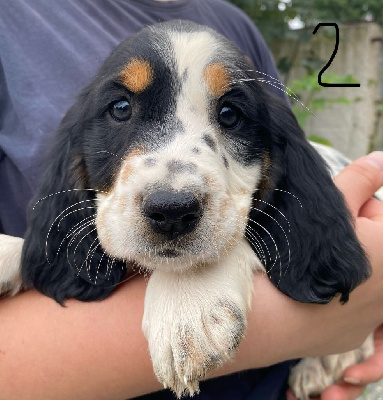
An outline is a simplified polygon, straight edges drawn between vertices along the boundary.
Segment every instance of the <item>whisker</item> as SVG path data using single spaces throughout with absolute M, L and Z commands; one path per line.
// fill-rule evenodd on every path
M 236 226 L 238 226 L 242 232 L 243 236 L 247 238 L 248 242 L 255 247 L 254 251 L 255 251 L 258 257 L 258 258 L 263 259 L 263 260 L 266 265 L 266 261 L 267 262 L 265 253 L 259 240 L 256 238 L 248 225 L 247 221 L 247 217 L 246 216 L 246 221 L 244 221 L 237 219 L 235 222 Z M 249 237 L 246 237 L 246 232 Z
M 108 280 L 109 279 L 116 259 L 115 257 L 112 258 L 108 257 L 108 261 L 107 268 L 105 276 Z
M 88 207 L 83 207 L 72 211 L 66 214 L 62 217 L 60 219 L 57 225 L 57 229 L 59 232 L 60 228 L 60 225 L 62 221 L 70 215 L 79 211 L 87 209 L 96 209 L 96 207 L 92 206 Z M 84 200 L 87 201 L 92 201 L 90 200 Z
M 94 244 L 97 240 L 98 242 L 98 237 L 95 238 L 89 247 L 86 257 L 81 266 L 80 270 L 82 270 L 84 263 L 86 266 L 87 274 L 90 281 L 91 282 L 92 280 L 90 274 L 90 270 L 91 266 L 90 264 L 93 257 L 100 243 L 98 243 L 95 247 Z M 89 260 L 89 258 L 90 254 L 91 256 Z M 94 246 L 93 248 L 91 247 Z
M 270 269 L 266 270 L 266 273 L 269 274 L 274 267 L 278 258 L 279 258 L 280 264 L 280 272 L 282 269 L 281 258 L 278 246 L 277 245 L 275 240 L 269 231 L 262 225 L 255 221 L 251 219 L 249 219 L 250 221 L 258 226 L 265 231 L 272 241 L 275 247 L 275 250 L 277 254 L 277 256 L 275 259 L 273 264 Z
M 82 267 L 79 269 L 75 260 L 76 252 L 78 248 L 81 243 L 86 237 L 92 233 L 97 230 L 97 228 L 93 228 L 92 230 L 83 236 L 77 244 L 73 252 L 73 260 L 76 267 L 75 267 L 78 273 L 78 275 L 81 273 Z M 73 237 L 69 243 L 67 247 L 67 259 L 69 264 L 73 267 L 71 263 L 70 264 L 69 252 L 69 248 L 73 245 L 75 238 L 76 238 L 81 234 L 77 233 L 76 236 Z M 81 229 L 82 230 L 83 230 L 92 225 L 92 223 L 89 223 L 89 224 Z
M 278 221 L 273 217 L 269 214 L 261 210 L 256 208 L 251 208 L 265 215 L 274 221 L 279 227 L 282 231 L 285 237 L 287 243 L 288 249 L 288 260 L 287 269 L 289 265 L 291 260 L 291 253 L 290 244 L 286 233 L 284 229 Z M 253 220 L 250 221 L 254 222 Z M 280 271 L 281 273 L 283 272 L 281 271 Z
M 263 72 L 256 70 L 253 71 L 255 72 L 268 77 L 273 80 L 275 84 L 279 85 L 279 86 L 284 88 L 290 92 L 292 94 L 293 98 L 299 101 L 299 97 L 287 86 L 282 83 L 279 79 Z M 261 79 L 260 77 L 259 79 Z
M 108 194 L 108 192 L 106 191 L 88 188 L 86 189 L 70 189 L 59 191 L 55 193 L 50 194 L 40 199 L 36 202 L 32 208 L 33 211 L 37 205 L 41 202 L 53 196 L 69 192 L 82 191 L 89 191 Z M 96 200 L 95 198 L 94 200 Z M 88 201 L 87 199 L 86 201 Z
M 116 157 L 123 161 L 125 160 L 123 159 L 119 156 L 114 153 L 104 150 L 95 152 L 96 154 L 99 153 L 107 153 Z
M 305 105 L 301 103 L 299 97 L 289 88 L 283 84 L 279 81 L 273 81 L 273 82 L 264 78 L 257 78 L 257 80 L 258 82 L 270 84 L 272 86 L 284 92 L 292 98 L 310 111 Z
M 267 266 L 267 261 L 266 254 L 263 249 L 262 244 L 266 249 L 270 263 L 272 261 L 272 257 L 268 247 L 266 243 L 258 232 L 250 226 L 248 224 L 245 228 L 245 232 L 246 231 L 248 235 L 252 235 L 253 239 L 255 234 L 258 238 L 259 239 L 255 238 L 255 240 L 258 240 L 258 244 L 259 243 L 264 255 L 265 263 L 265 269 Z
M 274 189 L 274 190 L 282 192 L 290 195 L 296 199 L 300 205 L 301 208 L 303 208 L 303 206 L 301 202 L 297 196 L 288 191 L 283 190 L 279 189 L 275 188 L 277 189 Z
M 78 232 L 76 232 L 76 231 L 84 226 L 86 220 L 93 219 L 93 224 L 95 221 L 94 214 L 93 214 L 90 216 L 86 217 L 72 227 L 71 229 L 65 236 L 60 243 L 60 244 L 56 253 L 56 255 L 57 257 L 59 253 L 62 245 L 63 245 L 64 241 L 68 239 L 68 238 Z
M 100 245 L 100 243 L 98 237 L 98 235 L 92 242 L 90 245 L 84 261 L 83 260 L 83 264 L 85 263 L 87 269 L 90 273 L 90 262 L 93 257 L 96 250 Z M 94 243 L 99 242 L 96 244 Z M 89 274 L 88 275 L 89 277 Z
M 270 78 L 276 81 L 281 83 L 282 84 L 278 78 L 274 77 L 273 76 L 261 71 L 253 69 L 249 69 L 245 70 L 243 69 L 239 69 L 235 71 L 246 72 L 256 72 L 269 77 Z
M 268 247 L 267 245 L 259 233 L 254 230 L 253 229 L 253 233 L 257 236 L 258 236 L 260 241 L 262 242 L 266 249 L 269 256 L 270 263 L 272 261 L 272 257 Z
M 291 228 L 290 223 L 286 216 L 276 207 L 270 203 L 262 200 L 261 199 L 257 199 L 257 201 L 261 202 L 267 205 L 272 208 L 276 211 L 284 218 L 288 225 L 288 231 L 290 234 Z M 259 210 L 256 208 L 250 208 L 252 209 Z
M 288 191 L 276 188 L 274 189 L 272 189 L 272 190 L 281 192 L 287 194 L 288 194 L 293 197 L 295 198 L 295 199 L 299 204 L 302 209 L 303 207 L 303 206 L 301 202 L 297 196 L 292 193 Z M 262 190 L 258 188 L 259 189 L 254 189 L 254 193 L 256 191 Z
M 102 254 L 97 266 L 96 270 L 95 285 L 97 282 L 97 280 L 99 272 L 100 267 L 103 259 L 106 253 L 105 250 Z M 101 243 L 98 244 L 101 245 Z M 109 256 L 108 257 L 109 259 Z
M 279 79 L 261 71 L 255 70 L 246 70 L 244 71 L 251 72 L 255 72 L 263 75 L 268 77 L 274 81 L 271 81 L 267 80 L 264 78 L 257 78 L 256 80 L 259 82 L 268 84 L 273 87 L 279 90 L 284 92 L 287 95 L 296 101 L 313 115 L 316 116 L 316 114 L 300 101 L 299 97 L 288 87 L 282 83 Z M 256 79 L 246 78 L 242 78 L 230 83 L 232 84 L 236 82 L 242 83 L 241 82 L 253 81 Z M 245 70 L 236 70 L 242 72 Z
M 261 80 L 262 83 L 264 83 L 268 84 L 273 87 L 283 92 L 296 101 L 303 107 L 313 115 L 316 117 L 317 117 L 317 115 L 305 105 L 295 96 L 297 95 L 293 95 L 286 90 L 285 90 L 282 88 L 273 84 L 273 83 L 269 81 Z
M 274 83 L 290 91 L 291 93 L 298 102 L 299 98 L 289 87 L 288 87 L 281 82 L 279 78 L 275 77 L 272 76 L 262 71 L 256 70 L 245 70 L 243 71 L 250 72 L 255 72 L 257 73 L 268 77 L 274 81 Z M 241 72 L 244 70 L 236 70 Z M 260 78 L 257 79 L 261 82 Z
M 69 209 L 76 206 L 81 203 L 88 201 L 92 201 L 90 200 L 84 200 L 73 204 L 64 209 L 54 220 L 50 226 L 48 230 L 48 231 L 45 242 L 45 253 L 47 262 L 51 265 L 48 255 L 48 240 L 52 229 L 57 220 Z M 84 208 L 80 208 L 79 211 L 82 209 Z
M 245 230 L 248 236 L 250 236 L 251 242 L 256 248 L 256 252 L 258 256 L 262 259 L 266 267 L 267 261 L 266 256 L 264 251 L 260 242 L 252 233 L 246 226 L 245 229 Z

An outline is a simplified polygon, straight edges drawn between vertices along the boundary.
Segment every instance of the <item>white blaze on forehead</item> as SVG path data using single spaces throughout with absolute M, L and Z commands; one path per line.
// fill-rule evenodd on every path
M 227 90 L 230 83 L 230 75 L 228 70 L 222 63 L 217 61 L 217 55 L 222 53 L 221 43 L 208 32 L 197 32 L 195 33 L 184 33 L 171 36 L 173 47 L 175 61 L 178 75 L 181 80 L 187 80 L 194 85 L 194 90 L 208 89 L 209 94 L 217 98 L 221 96 Z
M 224 64 L 218 61 L 221 45 L 209 32 L 190 32 L 188 33 L 173 33 L 170 37 L 173 47 L 173 56 L 179 81 L 181 85 L 180 92 L 177 99 L 176 116 L 182 123 L 185 133 L 181 135 L 177 135 L 168 148 L 169 156 L 176 154 L 187 159 L 193 146 L 199 143 L 204 134 L 209 134 L 219 142 L 222 140 L 221 133 L 214 122 L 215 116 L 211 114 L 216 109 L 209 104 L 213 98 L 218 98 L 227 90 L 230 83 L 230 72 Z M 231 167 L 227 174 L 229 190 L 240 207 L 243 203 L 249 203 L 252 192 L 260 180 L 260 165 L 257 164 L 251 167 L 247 167 L 232 159 L 230 163 Z M 209 166 L 205 171 L 215 176 L 226 175 L 221 172 L 221 160 L 217 153 L 217 159 L 210 157 L 201 163 Z M 200 164 L 199 166 L 203 171 L 204 169 Z M 215 168 L 211 165 L 216 163 Z
M 194 74 L 200 77 L 204 68 L 206 67 L 218 49 L 218 44 L 214 37 L 208 32 L 176 33 L 171 34 L 170 38 L 173 45 L 173 49 L 179 77 L 182 77 L 186 70 L 190 73 Z
M 170 34 L 170 40 L 172 44 L 172 53 L 173 61 L 176 67 L 176 73 L 181 86 L 180 91 L 176 100 L 176 116 L 181 122 L 187 136 L 194 136 L 193 141 L 198 140 L 196 136 L 201 136 L 209 128 L 211 117 L 209 114 L 209 89 L 206 81 L 204 78 L 204 72 L 207 66 L 214 60 L 219 48 L 219 44 L 212 34 L 203 30 L 202 32 L 179 32 Z

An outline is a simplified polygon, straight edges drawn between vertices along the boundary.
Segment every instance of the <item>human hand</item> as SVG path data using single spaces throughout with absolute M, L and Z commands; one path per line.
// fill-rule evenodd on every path
M 367 360 L 362 363 L 348 367 L 344 372 L 342 381 L 331 386 L 322 393 L 321 400 L 353 400 L 363 393 L 367 384 L 378 381 L 378 380 L 383 378 L 383 323 L 374 331 L 374 354 L 370 356 Z
M 344 371 L 342 380 L 330 386 L 322 393 L 320 398 L 313 398 L 313 400 L 354 400 L 364 392 L 366 385 L 377 381 L 383 378 L 383 323 L 374 331 L 374 354 L 369 357 L 362 363 L 350 366 Z M 288 400 L 297 400 L 290 389 L 286 394 Z
M 347 167 L 335 178 L 335 183 L 343 193 L 356 222 L 357 234 L 369 255 L 374 272 L 378 272 L 381 268 L 373 268 L 383 265 L 383 255 L 381 249 L 383 234 L 383 203 L 370 196 L 383 185 L 383 152 L 375 152 L 358 160 Z M 328 387 L 321 395 L 320 400 L 354 400 L 363 393 L 367 384 L 371 383 L 383 378 L 383 323 L 374 331 L 374 354 L 361 364 L 353 365 L 344 370 L 343 380 Z M 287 395 L 287 400 L 297 400 L 289 389 Z
M 356 223 L 356 231 L 359 238 L 369 256 L 372 266 L 377 265 L 383 265 L 383 253 L 381 249 L 381 245 L 383 236 L 383 203 L 372 196 L 383 184 L 383 152 L 374 152 L 357 160 L 348 166 L 337 175 L 334 180 L 338 188 L 343 194 Z
M 368 237 L 369 255 L 372 263 L 376 262 L 383 263 L 383 257 L 378 246 L 382 243 L 383 209 L 383 203 L 374 198 L 369 198 L 363 204 L 363 200 L 368 196 L 368 186 L 373 190 L 376 189 L 375 184 L 382 175 L 383 167 L 383 152 L 375 152 L 370 155 L 358 160 L 357 168 L 364 168 L 358 161 L 368 162 L 377 168 L 371 174 L 363 169 L 350 171 L 348 169 L 344 170 L 347 175 L 337 177 L 335 181 L 339 188 L 344 194 L 353 213 L 357 221 L 357 230 L 360 239 L 363 243 Z M 383 378 L 383 323 L 374 331 L 374 354 L 361 364 L 351 366 L 344 371 L 343 377 L 343 381 L 331 386 L 322 393 L 321 400 L 349 400 L 354 399 L 363 393 L 366 385 Z M 350 182 L 354 188 L 355 182 L 352 178 L 351 174 L 355 175 L 357 182 L 360 178 L 360 192 L 352 195 L 351 191 Z M 378 234 L 375 240 L 371 240 L 374 233 Z M 361 181 L 368 179 L 364 183 Z M 355 165 L 350 167 L 355 168 Z

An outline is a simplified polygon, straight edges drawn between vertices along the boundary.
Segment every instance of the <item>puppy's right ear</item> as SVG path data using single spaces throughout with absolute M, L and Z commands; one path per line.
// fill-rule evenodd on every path
M 120 263 L 107 258 L 98 241 L 95 223 L 96 203 L 96 192 L 89 186 L 87 171 L 84 158 L 83 137 L 84 130 L 89 128 L 89 117 L 87 113 L 89 89 L 84 89 L 74 106 L 70 109 L 63 119 L 53 139 L 46 163 L 41 185 L 31 204 L 28 217 L 28 225 L 22 255 L 22 279 L 26 288 L 33 287 L 62 304 L 65 299 L 74 298 L 85 301 L 105 298 L 121 280 L 126 271 L 125 263 Z
M 334 184 L 324 161 L 308 142 L 291 111 L 283 103 L 271 101 L 269 127 L 272 143 L 270 150 L 270 172 L 267 186 L 261 198 L 255 192 L 255 206 L 249 224 L 255 238 L 255 251 L 262 249 L 264 258 L 270 260 L 265 267 L 272 281 L 283 292 L 299 302 L 326 303 L 339 293 L 341 302 L 346 302 L 351 291 L 358 285 L 369 277 L 370 269 L 369 262 L 354 232 L 353 221 L 342 195 Z

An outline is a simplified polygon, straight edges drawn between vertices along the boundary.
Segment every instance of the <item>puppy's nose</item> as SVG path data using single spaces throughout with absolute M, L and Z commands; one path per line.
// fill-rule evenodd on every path
M 157 191 L 147 197 L 143 206 L 143 213 L 153 230 L 158 233 L 165 234 L 170 241 L 184 234 L 191 232 L 195 227 L 202 213 L 201 205 L 197 198 L 192 193 L 186 192 Z

